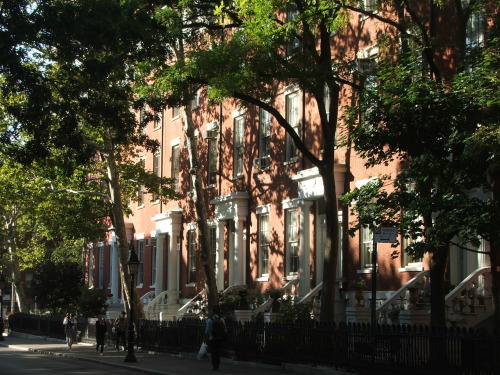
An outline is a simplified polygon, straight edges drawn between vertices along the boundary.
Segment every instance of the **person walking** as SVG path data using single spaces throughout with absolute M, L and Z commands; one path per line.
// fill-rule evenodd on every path
M 65 316 L 63 320 L 64 331 L 65 333 L 66 334 L 67 325 L 70 315 L 69 311 Z M 67 343 L 68 343 L 68 339 L 66 335 L 66 342 Z
M 66 335 L 68 347 L 71 352 L 72 350 L 72 346 L 76 337 L 77 327 L 77 323 L 76 318 L 72 315 L 74 314 L 69 314 L 69 316 L 67 320 L 65 331 L 66 331 Z
M 116 320 L 114 324 L 116 337 L 116 350 L 119 351 L 120 349 L 119 343 L 121 338 L 125 352 L 127 350 L 126 341 L 126 333 L 128 325 L 127 323 L 126 312 L 123 311 L 120 316 Z
M 105 335 L 107 330 L 107 324 L 102 314 L 99 314 L 98 319 L 96 322 L 96 352 L 99 352 L 99 346 L 100 348 L 100 353 L 101 357 L 103 355 L 103 351 L 105 339 Z
M 227 341 L 227 332 L 225 322 L 221 316 L 221 312 L 219 307 L 214 307 L 212 315 L 209 319 L 207 319 L 205 331 L 205 337 L 208 343 L 208 347 L 211 354 L 212 366 L 212 370 L 218 370 L 220 363 L 220 350 L 221 344 Z

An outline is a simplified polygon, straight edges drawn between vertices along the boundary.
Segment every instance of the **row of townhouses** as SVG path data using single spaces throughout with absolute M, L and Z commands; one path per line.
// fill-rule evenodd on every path
M 136 250 L 141 263 L 135 285 L 143 301 L 146 316 L 153 319 L 178 319 L 193 311 L 193 299 L 204 292 L 205 284 L 202 261 L 199 254 L 196 215 L 192 199 L 191 173 L 202 173 L 209 213 L 210 244 L 216 251 L 216 279 L 219 292 L 243 286 L 263 292 L 270 288 L 282 288 L 297 301 L 312 301 L 321 294 L 326 231 L 325 220 L 324 188 L 320 174 L 295 147 L 283 129 L 268 112 L 251 105 L 244 107 L 229 99 L 218 105 L 209 104 L 206 89 L 200 89 L 192 100 L 191 108 L 196 118 L 199 165 L 194 168 L 189 164 L 184 131 L 184 108 L 166 108 L 147 124 L 145 132 L 161 146 L 156 153 L 143 151 L 144 167 L 164 177 L 174 177 L 181 199 L 165 203 L 139 189 L 139 201 L 131 203 L 133 214 L 127 218 L 127 239 Z M 396 161 L 387 166 L 366 168 L 364 160 L 352 150 L 341 145 L 320 143 L 317 109 L 308 94 L 294 84 L 277 88 L 272 102 L 302 138 L 311 140 L 309 146 L 320 154 L 322 148 L 336 147 L 335 176 L 337 198 L 382 174 L 396 176 L 404 166 Z M 397 306 L 403 306 L 406 312 L 401 314 L 414 322 L 429 322 L 429 306 L 424 297 L 429 288 L 428 258 L 417 259 L 405 253 L 408 241 L 400 236 L 396 250 L 390 243 L 378 243 L 377 276 L 377 309 L 380 315 Z M 338 220 L 341 227 L 340 249 L 337 274 L 336 321 L 369 322 L 372 270 L 373 232 L 369 229 L 360 229 L 353 238 L 345 233 L 354 218 L 349 208 L 339 203 Z M 491 297 L 488 274 L 489 258 L 482 253 L 465 252 L 451 248 L 445 279 L 450 283 L 450 293 L 447 297 L 448 318 L 463 321 L 464 308 L 456 310 L 457 298 L 463 299 L 474 288 L 474 296 Z M 121 311 L 122 298 L 115 236 L 111 231 L 109 237 L 86 247 L 86 277 L 89 285 L 102 290 L 109 296 L 110 312 Z M 376 43 L 377 21 L 370 17 L 353 16 L 347 37 L 352 41 L 349 53 L 354 61 L 365 62 L 375 60 L 380 52 Z M 351 281 L 367 280 L 367 288 L 357 300 Z M 482 38 L 478 18 L 472 18 L 469 37 Z M 474 324 L 492 312 L 485 307 L 483 316 L 473 317 Z M 346 101 L 350 94 L 345 89 L 340 101 Z M 480 250 L 489 251 L 486 241 Z M 399 257 L 393 258 L 394 251 L 399 252 Z

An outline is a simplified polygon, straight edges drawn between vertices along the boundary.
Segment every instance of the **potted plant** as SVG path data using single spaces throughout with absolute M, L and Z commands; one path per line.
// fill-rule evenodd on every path
M 264 313 L 264 322 L 273 322 L 277 320 L 281 314 L 280 313 L 282 294 L 281 290 L 277 289 L 271 289 L 266 293 L 272 301 L 270 309 L 271 310 Z
M 357 301 L 356 307 L 360 307 L 362 306 L 361 302 L 362 300 L 363 302 L 364 298 L 363 292 L 366 290 L 367 286 L 366 281 L 364 278 L 359 277 L 357 280 L 352 280 L 349 284 L 350 289 L 355 291 L 355 298 Z
M 242 290 L 237 294 L 239 295 L 237 309 L 234 310 L 235 320 L 239 322 L 243 323 L 247 321 L 251 321 L 253 313 L 251 309 L 250 310 L 250 305 L 247 298 L 248 293 L 246 290 Z

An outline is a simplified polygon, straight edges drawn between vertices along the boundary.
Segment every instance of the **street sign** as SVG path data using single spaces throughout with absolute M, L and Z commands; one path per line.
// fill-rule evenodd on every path
M 397 242 L 396 237 L 397 239 L 397 228 L 393 227 L 378 227 L 374 229 L 374 236 L 373 241 L 376 243 L 393 243 Z

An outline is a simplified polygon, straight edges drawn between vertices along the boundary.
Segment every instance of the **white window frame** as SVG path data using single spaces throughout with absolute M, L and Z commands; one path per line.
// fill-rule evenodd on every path
M 300 136 L 299 130 L 300 120 L 300 106 L 299 100 L 300 98 L 298 90 L 285 94 L 285 108 L 286 114 L 285 116 L 286 120 L 298 135 Z M 289 163 L 298 162 L 298 150 L 291 136 L 287 132 L 286 137 L 286 162 Z
M 373 236 L 373 230 L 368 226 L 362 226 L 360 229 L 360 266 L 361 270 L 371 269 L 372 265 L 372 255 L 374 247 Z
M 151 287 L 156 287 L 156 281 L 157 263 L 156 257 L 157 255 L 157 247 L 158 246 L 155 245 L 151 246 Z
M 233 135 L 234 139 L 233 150 L 233 174 L 234 178 L 238 178 L 243 176 L 244 156 L 244 138 L 245 124 L 245 120 L 244 116 L 238 116 L 233 119 L 234 126 Z
M 177 144 L 176 145 L 172 145 L 171 150 L 171 178 L 174 179 L 174 191 L 177 192 L 179 191 L 179 187 L 180 161 L 180 146 L 181 145 Z
M 154 129 L 160 129 L 163 125 L 163 120 L 164 118 L 163 111 L 159 111 L 155 113 L 154 125 Z
M 217 139 L 208 139 L 208 168 L 207 179 L 208 179 L 207 183 L 208 187 L 212 187 L 216 185 L 217 179 L 218 170 L 217 165 Z
M 137 239 L 137 256 L 139 260 L 138 270 L 136 278 L 136 286 L 140 288 L 142 288 L 143 284 L 144 272 L 143 264 L 144 254 L 144 241 L 143 239 L 139 239 L 138 241 Z
M 196 262 L 197 264 L 196 257 L 196 229 L 189 229 L 187 237 L 188 237 L 187 246 L 187 285 L 194 286 L 196 282 L 196 277 L 197 269 Z
M 270 151 L 271 147 L 270 143 L 271 127 L 271 114 L 267 111 L 261 108 L 259 112 L 259 159 L 270 159 Z M 270 164 L 268 161 L 267 165 L 269 166 Z
M 285 230 L 285 235 L 286 267 L 286 273 L 287 277 L 297 277 L 300 269 L 300 259 L 299 236 L 299 211 L 298 207 L 294 207 L 286 209 L 285 214 L 285 221 L 286 225 Z
M 270 249 L 270 235 L 269 216 L 269 212 L 264 212 L 258 215 L 259 222 L 258 220 L 258 263 L 259 261 L 258 271 L 261 277 L 269 277 L 269 271 Z

